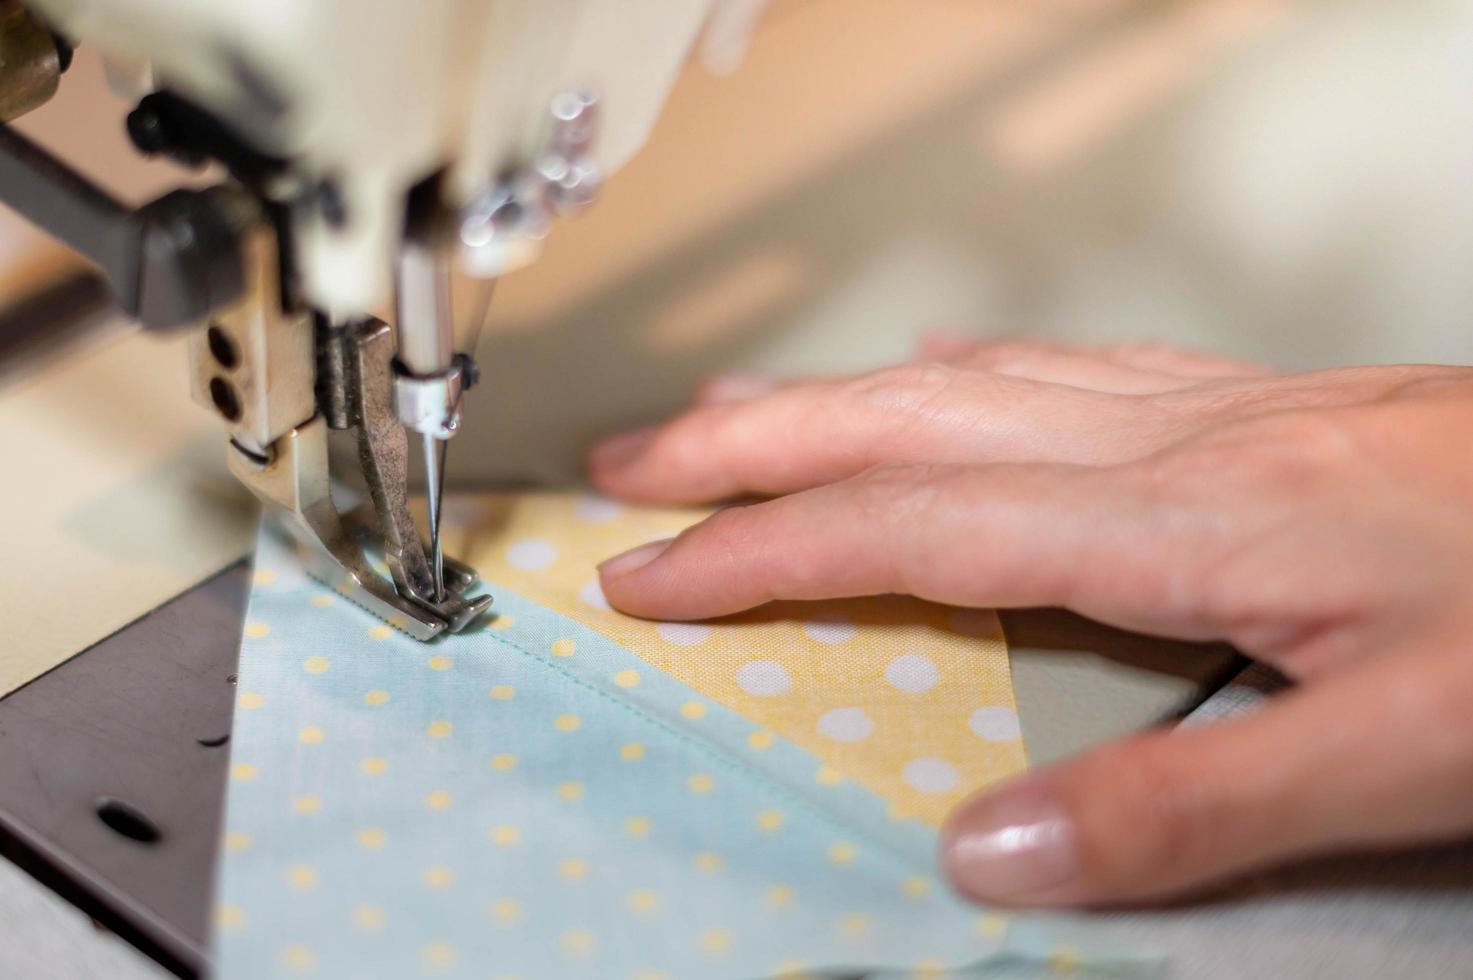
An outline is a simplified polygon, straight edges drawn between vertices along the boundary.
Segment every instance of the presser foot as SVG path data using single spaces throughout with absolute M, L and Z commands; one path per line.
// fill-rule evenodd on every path
M 393 538 L 382 533 L 382 519 L 376 508 L 360 507 L 343 515 L 331 498 L 328 474 L 327 425 L 319 415 L 275 441 L 271 458 L 261 461 L 233 447 L 229 457 L 231 471 L 274 509 L 286 531 L 291 532 L 308 572 L 351 601 L 418 640 L 428 641 L 448 632 L 459 632 L 489 608 L 492 597 L 466 595 L 479 579 L 472 569 L 447 557 L 444 597 L 437 600 L 425 590 L 399 586 L 376 570 L 365 553 L 364 541 L 380 550 L 396 581 L 403 572 L 402 555 L 408 550 L 423 552 L 418 536 Z
M 312 542 L 304 542 L 297 535 L 298 553 L 309 573 L 342 596 L 417 640 L 429 641 L 445 633 L 459 633 L 490 608 L 493 599 L 490 595 L 470 596 L 481 579 L 471 567 L 449 556 L 444 556 L 444 599 L 438 603 L 428 596 L 401 595 L 392 583 L 372 568 L 348 567 L 341 563 L 325 548 Z M 367 545 L 366 551 L 376 550 L 372 544 L 374 520 L 360 508 L 343 516 L 342 521 L 346 533 Z
M 469 596 L 470 591 L 481 582 L 478 573 L 468 565 L 448 555 L 443 555 L 443 597 L 437 600 L 433 594 L 420 592 L 396 582 L 396 596 L 403 604 L 418 610 L 430 617 L 445 623 L 445 631 L 453 633 L 460 631 L 489 609 L 492 599 L 489 595 Z M 367 552 L 372 552 L 380 542 L 377 537 L 377 515 L 370 507 L 361 506 L 345 514 L 343 519 L 349 533 L 359 539 Z
M 457 633 L 490 607 L 492 598 L 484 595 L 467 600 L 457 589 L 468 590 L 476 585 L 477 577 L 462 565 L 464 576 L 451 575 L 452 559 L 446 558 L 446 600 L 437 611 L 399 596 L 387 582 L 376 575 L 366 579 L 337 565 L 330 557 L 319 553 L 314 555 L 311 546 L 302 546 L 299 552 L 309 573 L 342 596 L 397 629 L 422 642 L 430 641 L 446 633 Z

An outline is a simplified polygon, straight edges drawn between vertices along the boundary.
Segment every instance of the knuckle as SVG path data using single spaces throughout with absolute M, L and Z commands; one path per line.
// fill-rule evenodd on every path
M 1232 480 L 1230 469 L 1242 466 L 1242 454 L 1227 446 L 1198 442 L 1176 446 L 1148 457 L 1134 466 L 1135 490 L 1148 512 L 1159 515 L 1166 515 L 1210 503 L 1223 486 Z
M 1363 454 L 1362 438 L 1355 417 L 1343 409 L 1285 411 L 1235 420 L 1211 429 L 1158 456 L 1151 462 L 1154 479 L 1162 487 L 1195 489 L 1215 495 L 1249 492 L 1258 495 L 1305 491 L 1307 484 L 1340 474 Z
M 810 559 L 800 537 L 783 531 L 782 500 L 723 508 L 687 531 L 689 540 L 685 572 L 701 579 L 712 577 L 717 581 L 741 580 L 730 587 L 742 591 L 753 605 L 774 599 L 804 597 L 822 574 Z
M 640 453 L 635 473 L 640 482 L 662 497 L 677 489 L 703 488 L 713 484 L 720 490 L 729 479 L 730 457 L 733 453 L 734 433 L 704 410 L 683 416 L 663 426 Z
M 1309 409 L 1280 412 L 1242 421 L 1230 427 L 1228 448 L 1242 447 L 1245 466 L 1240 472 L 1262 489 L 1276 491 L 1302 490 L 1308 482 L 1340 474 L 1361 456 L 1364 449 L 1354 409 Z
M 951 472 L 952 467 L 933 464 L 915 464 L 889 463 L 872 467 L 862 474 L 860 499 L 868 517 L 878 520 L 899 520 L 908 521 L 916 515 L 916 509 L 927 507 L 937 491 L 937 486 Z
M 1213 794 L 1205 791 L 1200 778 L 1175 766 L 1152 761 L 1148 758 L 1141 763 L 1136 777 L 1140 785 L 1138 825 L 1144 829 L 1146 849 L 1143 858 L 1147 866 L 1157 868 L 1168 875 L 1199 864 L 1211 848 L 1220 824 Z
M 1140 499 L 1157 518 L 1154 525 L 1169 530 L 1175 543 L 1161 544 L 1176 566 L 1176 572 L 1162 577 L 1161 611 L 1185 621 L 1230 630 L 1253 618 L 1263 592 L 1256 584 L 1265 573 L 1264 558 L 1283 534 L 1321 501 L 1333 500 L 1363 457 L 1357 428 L 1340 410 L 1282 412 L 1233 422 L 1143 461 L 1138 471 Z M 1179 546 L 1183 539 L 1190 539 L 1190 548 Z
M 740 542 L 761 538 L 775 522 L 779 516 L 778 511 L 790 498 L 779 498 L 774 500 L 758 500 L 729 504 L 715 511 L 702 523 L 710 526 L 710 533 L 719 536 L 721 540 Z
M 1302 471 L 1337 472 L 1353 464 L 1363 453 L 1361 434 L 1353 411 L 1333 410 L 1297 412 L 1272 419 L 1273 461 L 1280 465 L 1287 464 Z
M 1078 801 L 1079 806 L 1090 806 L 1102 799 L 1115 799 L 1112 819 L 1095 824 L 1084 842 L 1086 871 L 1102 887 L 1128 886 L 1140 878 L 1183 876 L 1206 861 L 1225 829 L 1226 816 L 1220 795 L 1212 792 L 1203 769 L 1183 760 L 1176 747 L 1163 743 L 1163 736 L 1148 736 L 1120 746 L 1102 750 L 1096 757 L 1089 801 Z
M 916 470 L 925 468 L 901 464 L 881 464 L 868 469 L 857 478 L 855 502 L 857 518 L 868 527 L 884 527 L 894 520 L 898 511 L 909 506 L 909 502 L 918 483 Z
M 918 591 L 922 582 L 935 574 L 925 556 L 926 549 L 915 545 L 926 538 L 928 529 L 938 525 L 937 513 L 957 473 L 957 467 L 935 464 L 893 464 L 873 467 L 860 476 L 854 516 L 867 527 L 875 529 L 875 540 L 898 543 L 878 556 L 892 591 L 911 593 Z M 911 542 L 899 547 L 898 542 Z
M 699 452 L 706 442 L 719 440 L 723 434 L 719 426 L 711 426 L 708 415 L 697 413 L 680 417 L 667 424 L 654 436 L 645 452 L 646 459 L 659 461 L 666 466 L 677 471 L 685 471 L 700 462 Z
M 681 533 L 680 539 L 687 549 L 698 548 L 705 552 L 722 556 L 728 560 L 750 553 L 755 539 L 753 513 L 760 505 L 726 507 L 719 510 Z
M 956 384 L 962 373 L 957 367 L 943 363 L 919 363 L 886 368 L 855 379 L 851 383 L 853 393 L 863 401 L 877 405 L 886 410 L 913 413 L 923 410 L 941 397 Z

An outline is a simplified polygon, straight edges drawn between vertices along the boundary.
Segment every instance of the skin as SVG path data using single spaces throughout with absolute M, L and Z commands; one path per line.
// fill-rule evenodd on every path
M 600 574 L 607 599 L 628 614 L 671 621 L 722 616 L 767 602 L 900 592 L 967 607 L 1061 606 L 1119 627 L 1183 639 L 1224 639 L 1300 682 L 1258 714 L 1220 724 L 1131 736 L 963 803 L 942 833 L 941 861 L 958 889 L 979 901 L 1036 907 L 1132 903 L 1178 893 L 1260 866 L 1325 852 L 1452 839 L 1473 830 L 1473 370 L 1433 366 L 1368 367 L 1279 375 L 1250 364 L 1150 347 L 1075 349 L 1036 344 L 976 345 L 938 338 L 918 361 L 855 378 L 772 384 L 740 377 L 709 384 L 693 409 L 663 425 L 610 439 L 591 454 L 591 478 L 605 494 L 640 503 L 697 503 L 756 496 L 772 499 L 724 509 L 671 542 L 656 542 L 606 562 Z

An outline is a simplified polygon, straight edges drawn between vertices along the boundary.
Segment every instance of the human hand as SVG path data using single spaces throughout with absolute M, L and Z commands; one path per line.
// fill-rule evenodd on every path
M 963 803 L 943 831 L 942 859 L 956 886 L 977 900 L 1018 905 L 1098 905 L 1160 896 L 1279 860 L 1332 850 L 1443 839 L 1473 831 L 1473 381 L 1473 369 L 1421 366 L 1357 368 L 1274 376 L 1248 365 L 1150 348 L 1075 350 L 1033 344 L 940 346 L 930 359 L 855 378 L 770 386 L 746 379 L 715 384 L 691 411 L 662 426 L 608 440 L 591 455 L 592 480 L 610 496 L 656 503 L 714 501 L 752 493 L 781 497 L 721 511 L 669 542 L 657 542 L 609 560 L 600 571 L 605 596 L 624 612 L 663 620 L 717 617 L 776 599 L 810 599 L 899 592 L 960 606 L 1062 606 L 1119 627 L 1186 639 L 1224 639 L 1302 682 L 1256 715 L 1203 727 L 1137 734 Z

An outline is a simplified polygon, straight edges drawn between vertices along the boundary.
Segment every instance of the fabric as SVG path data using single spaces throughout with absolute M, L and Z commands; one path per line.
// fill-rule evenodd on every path
M 601 633 L 649 663 L 761 726 L 758 744 L 776 735 L 793 741 L 820 759 L 819 780 L 855 779 L 887 800 L 896 814 L 938 824 L 955 803 L 976 790 L 1024 769 L 1025 760 L 1001 627 L 994 612 L 950 608 L 899 596 L 824 603 L 781 603 L 709 624 L 656 624 L 613 613 L 601 593 L 593 566 L 623 550 L 677 533 L 709 512 L 684 509 L 628 509 L 603 499 L 572 494 L 530 494 L 511 497 L 463 498 L 452 510 L 456 526 L 446 537 L 488 579 Z
M 944 635 L 945 613 L 890 601 L 842 605 L 853 630 L 824 608 L 817 641 L 812 616 L 723 623 L 684 632 L 614 621 L 585 587 L 592 571 L 580 555 L 595 533 L 556 516 L 582 513 L 596 529 L 622 523 L 636 537 L 676 519 L 671 514 L 621 513 L 605 503 L 538 496 L 485 503 L 453 512 L 475 518 L 471 557 L 488 562 L 497 615 L 487 628 L 426 646 L 376 621 L 306 577 L 290 552 L 269 533 L 262 536 L 242 655 L 218 910 L 218 974 L 226 980 L 304 974 L 357 977 L 439 974 L 512 978 L 747 978 L 823 971 L 941 975 L 945 968 L 1131 969 L 1145 963 L 1094 948 L 1074 923 L 986 914 L 953 898 L 933 873 L 934 828 L 894 805 L 926 790 L 888 780 L 891 752 L 855 753 L 852 746 L 893 731 L 919 752 L 923 734 L 909 731 L 880 681 L 887 658 L 925 655 L 957 668 L 968 643 L 1002 676 L 977 681 L 971 709 L 1009 706 L 1004 659 L 986 659 L 989 641 Z M 844 674 L 848 644 L 852 670 L 872 679 L 864 706 L 873 728 L 833 756 L 808 748 L 824 730 L 857 733 L 861 726 L 814 726 L 856 689 L 837 681 L 827 699 L 802 658 L 832 657 L 819 671 Z M 754 695 L 727 680 L 757 653 L 791 673 L 788 694 Z M 568 586 L 608 634 L 524 593 L 543 580 L 544 595 Z M 924 703 L 969 732 L 961 680 L 956 692 Z M 998 774 L 1022 764 L 1021 747 L 970 733 L 980 752 L 1002 743 Z M 926 729 L 926 716 L 913 710 L 909 728 Z
M 1179 724 L 1184 727 L 1194 726 L 1246 714 L 1258 710 L 1276 693 L 1290 686 L 1290 682 L 1280 673 L 1266 664 L 1255 662 L 1246 667 L 1195 709 Z

